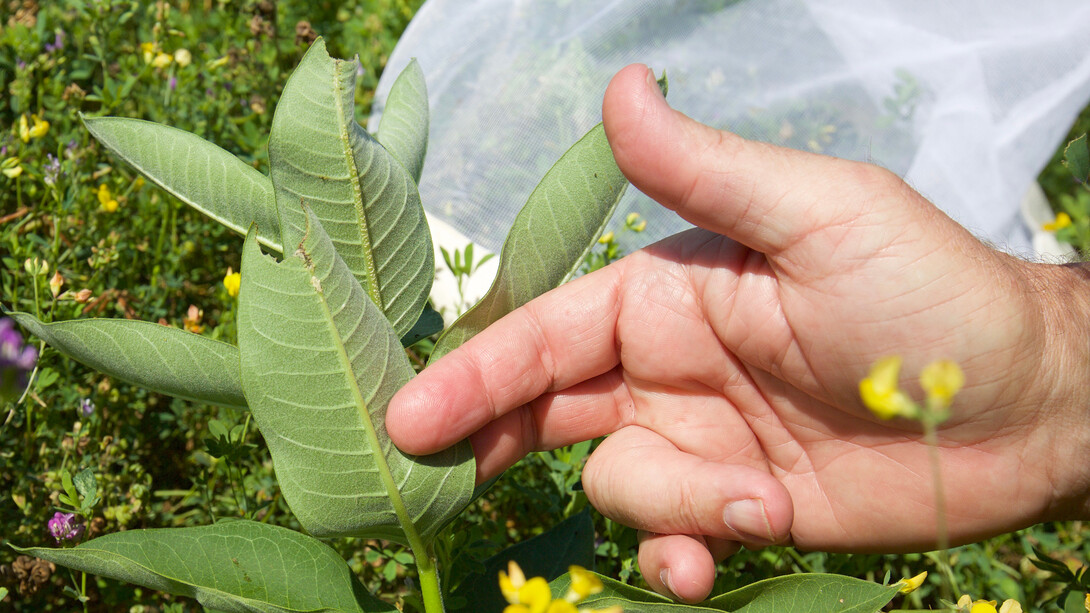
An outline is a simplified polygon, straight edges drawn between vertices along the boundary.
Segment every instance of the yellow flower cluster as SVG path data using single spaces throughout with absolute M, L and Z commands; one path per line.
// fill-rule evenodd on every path
M 229 295 L 233 298 L 238 296 L 240 287 L 241 279 L 240 273 L 233 272 L 231 267 L 229 267 L 223 281 L 223 283 Z
M 113 196 L 107 184 L 103 183 L 98 186 L 97 197 L 100 203 L 100 209 L 107 213 L 115 213 L 119 207 L 119 203 Z
M 29 119 L 26 114 L 20 116 L 18 128 L 19 137 L 25 144 L 32 139 L 37 139 L 41 138 L 47 134 L 50 126 L 49 122 L 43 119 L 38 114 L 32 114 Z
M 601 581 L 593 574 L 579 566 L 569 566 L 569 573 L 571 582 L 567 593 L 564 598 L 554 599 L 547 581 L 542 577 L 535 577 L 527 580 L 521 569 L 516 562 L 510 560 L 507 572 L 499 571 L 499 584 L 501 592 L 509 604 L 503 613 L 623 613 L 621 606 L 614 606 L 603 609 L 576 608 L 576 604 L 591 595 L 601 592 L 603 588 Z
M 904 391 L 899 388 L 899 375 L 902 359 L 898 356 L 889 356 L 880 359 L 873 364 L 867 377 L 859 382 L 859 392 L 865 406 L 881 419 L 890 419 L 897 416 L 917 419 L 921 418 L 921 410 Z M 964 375 L 957 363 L 950 360 L 938 360 L 925 366 L 920 375 L 920 383 L 927 395 L 927 408 L 932 411 L 944 411 L 950 407 L 954 397 L 964 385 Z
M 192 55 L 187 49 L 183 48 L 176 50 L 173 55 L 163 52 L 156 43 L 150 42 L 145 42 L 141 44 L 141 50 L 145 63 L 150 64 L 154 67 L 160 69 L 168 67 L 172 62 L 183 68 L 189 65 L 192 60 Z
M 1020 603 L 1012 599 L 1007 600 L 997 609 L 997 601 L 974 600 L 968 595 L 962 595 L 957 604 L 957 609 L 958 613 L 1024 613 Z

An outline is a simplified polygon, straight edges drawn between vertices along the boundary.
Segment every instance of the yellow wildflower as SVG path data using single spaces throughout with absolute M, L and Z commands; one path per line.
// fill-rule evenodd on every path
M 240 287 L 240 279 L 241 281 L 240 273 L 233 272 L 231 267 L 229 267 L 223 281 L 223 283 L 229 295 L 233 298 L 238 296 Z
M 229 61 L 228 56 L 224 56 L 206 62 L 206 68 L 211 70 L 220 68 L 226 65 Z
M 939 360 L 929 364 L 921 371 L 920 380 L 921 385 L 927 394 L 929 406 L 945 408 L 950 406 L 953 398 L 964 385 L 964 375 L 958 364 L 950 360 Z
M 1061 229 L 1069 227 L 1073 224 L 1071 217 L 1065 212 L 1060 212 L 1055 217 L 1054 221 L 1043 224 L 1042 227 L 1045 231 L 1055 232 Z
M 898 377 L 902 359 L 898 356 L 889 356 L 880 359 L 872 365 L 869 376 L 860 381 L 859 387 L 860 395 L 865 406 L 878 417 L 882 419 L 890 419 L 896 416 L 910 416 L 916 414 L 916 407 L 909 397 L 898 388 Z
M 647 221 L 641 219 L 639 213 L 633 212 L 626 217 L 625 224 L 628 228 L 635 232 L 642 232 L 646 227 Z
M 564 598 L 570 602 L 578 602 L 590 596 L 601 592 L 604 588 L 600 580 L 593 574 L 579 566 L 573 565 L 569 567 L 569 573 L 571 581 L 568 592 Z
M 18 157 L 8 157 L 0 166 L 0 172 L 7 177 L 11 179 L 15 179 L 22 174 L 23 170 Z
M 614 232 L 610 231 L 601 236 L 598 240 L 598 243 L 605 245 L 613 241 L 614 237 Z
M 29 142 L 32 138 L 37 139 L 42 137 L 48 132 L 50 125 L 48 121 L 44 120 L 37 114 L 31 114 L 29 121 L 26 114 L 21 114 L 17 130 L 20 139 L 25 143 Z
M 957 610 L 961 613 L 1023 613 L 1020 603 L 1012 599 L 1007 600 L 997 609 L 996 607 L 997 601 L 993 601 L 979 600 L 973 601 L 971 597 L 963 594 L 957 603 Z
M 162 52 L 158 52 L 155 56 L 151 63 L 153 67 L 158 68 L 164 68 L 170 65 L 173 60 L 172 56 Z
M 157 49 L 157 45 L 152 42 L 145 42 L 140 45 L 143 58 L 146 63 L 150 63 L 154 60 Z
M 190 64 L 192 60 L 192 55 L 186 48 L 180 48 L 174 52 L 173 58 L 175 63 L 180 67 L 184 68 Z
M 543 577 L 537 577 L 527 580 L 518 564 L 512 560 L 509 564 L 507 573 L 500 571 L 499 576 L 499 584 L 501 592 L 511 606 L 505 608 L 505 613 L 545 613 L 553 600 L 551 594 L 548 583 Z
M 574 605 L 590 595 L 597 594 L 604 589 L 600 580 L 593 574 L 578 566 L 569 566 L 571 583 L 568 592 L 564 599 L 554 599 L 545 578 L 537 577 L 527 580 L 518 564 L 512 560 L 508 565 L 508 572 L 499 572 L 499 583 L 501 591 L 509 605 L 504 609 L 504 613 L 623 613 L 621 607 L 615 606 L 604 609 L 595 609 L 578 608 Z
M 898 583 L 902 585 L 898 591 L 902 594 L 907 594 L 913 592 L 921 586 L 926 578 L 928 573 L 925 571 L 913 577 L 903 579 Z
M 29 130 L 29 134 L 30 138 L 39 139 L 47 134 L 50 126 L 49 122 L 43 119 L 36 114 L 31 116 L 32 125 Z
M 100 205 L 101 210 L 107 213 L 115 213 L 119 207 L 119 202 L 113 197 L 107 184 L 100 184 L 98 188 L 97 195 Z

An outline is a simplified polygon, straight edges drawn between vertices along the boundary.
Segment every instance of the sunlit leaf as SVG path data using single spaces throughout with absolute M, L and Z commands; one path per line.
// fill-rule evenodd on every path
M 1088 146 L 1087 135 L 1085 134 L 1070 142 L 1066 147 L 1064 151 L 1064 163 L 1078 182 L 1086 183 L 1090 177 L 1090 146 Z
M 257 223 L 259 242 L 280 252 L 280 232 L 272 183 L 268 177 L 223 149 L 191 133 L 161 124 L 127 118 L 103 117 L 99 118 L 84 118 L 84 124 L 96 139 L 150 180 L 187 204 L 243 236 L 252 223 Z
M 399 75 L 392 86 L 386 100 L 379 123 L 377 139 L 395 158 L 399 160 L 413 178 L 415 182 L 419 183 L 428 143 L 429 121 L 429 109 L 424 75 L 417 61 L 413 59 Z

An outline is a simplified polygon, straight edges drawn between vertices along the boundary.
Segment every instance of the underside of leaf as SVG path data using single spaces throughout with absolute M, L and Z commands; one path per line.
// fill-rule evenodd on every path
M 331 238 L 337 252 L 366 291 L 367 295 L 386 315 L 399 336 L 408 333 L 423 311 L 435 272 L 431 239 L 416 184 L 404 166 L 355 122 L 353 109 L 357 61 L 331 60 L 321 39 L 315 42 L 289 80 L 276 109 L 269 146 L 270 163 L 283 244 L 297 245 L 307 229 L 302 205 L 312 209 Z
M 429 537 L 464 507 L 472 491 L 475 468 L 468 442 L 433 456 L 418 458 L 404 455 L 393 445 L 385 431 L 385 409 L 392 395 L 414 375 L 397 335 L 340 258 L 315 215 L 310 213 L 308 230 L 298 248 L 280 264 L 262 254 L 251 234 L 244 247 L 239 329 L 243 384 L 250 407 L 272 454 L 278 479 L 288 504 L 305 528 L 316 536 L 362 536 L 407 542 L 407 529 Z
M 239 351 L 234 346 L 179 329 L 143 321 L 112 319 L 90 319 L 43 323 L 27 313 L 12 312 L 8 314 L 25 328 L 68 357 L 106 374 L 166 395 L 223 406 L 246 408 L 239 373 Z

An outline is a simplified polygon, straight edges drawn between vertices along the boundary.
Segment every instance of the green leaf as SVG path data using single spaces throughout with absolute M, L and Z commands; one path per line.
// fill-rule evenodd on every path
M 210 526 L 166 529 L 132 530 L 106 535 L 71 548 L 60 549 L 12 547 L 18 551 L 73 569 L 129 582 L 164 592 L 193 598 L 208 609 L 232 613 L 277 611 L 384 612 L 397 609 L 369 595 L 335 551 L 318 540 L 285 528 L 244 520 L 226 520 Z
M 425 308 L 417 322 L 409 332 L 401 338 L 401 342 L 404 347 L 408 347 L 425 338 L 442 331 L 444 326 L 444 322 L 441 314 L 433 309 L 430 305 L 425 305 Z
M 45 324 L 27 313 L 9 312 L 9 316 L 26 329 L 65 355 L 100 372 L 163 394 L 227 407 L 246 408 L 239 373 L 239 351 L 234 346 L 175 328 L 137 320 L 94 319 L 74 320 Z
M 268 177 L 225 150 L 191 133 L 161 124 L 128 118 L 104 117 L 100 118 L 82 118 L 86 127 L 97 140 L 147 178 L 187 204 L 243 236 L 253 222 L 259 227 L 259 241 L 275 251 L 281 251 L 280 232 L 272 183 Z
M 461 610 L 485 613 L 501 613 L 506 604 L 497 581 L 498 571 L 507 570 L 509 561 L 514 560 L 528 577 L 541 576 L 550 581 L 566 573 L 570 564 L 592 569 L 594 562 L 594 527 L 590 514 L 584 511 L 561 522 L 546 532 L 510 547 L 484 562 L 485 571 L 466 578 L 452 596 L 465 598 L 466 604 Z
M 575 272 L 600 235 L 628 184 L 614 161 L 603 127 L 600 123 L 569 149 L 542 179 L 516 218 L 502 248 L 497 277 L 484 297 L 451 325 L 438 341 L 430 359 L 437 359 L 463 343 L 499 318 L 568 280 Z
M 379 123 L 377 137 L 378 141 L 404 166 L 415 182 L 419 182 L 427 148 L 429 132 L 429 110 L 426 85 L 423 72 L 416 60 L 412 59 L 399 75 L 390 89 Z
M 1077 181 L 1081 183 L 1086 183 L 1090 177 L 1090 147 L 1087 142 L 1087 135 L 1085 134 L 1069 142 L 1064 151 L 1064 163 L 1071 172 Z
M 244 245 L 238 331 L 242 362 L 242 381 L 251 410 L 270 449 L 280 487 L 289 506 L 307 531 L 319 537 L 358 536 L 407 542 L 414 528 L 428 539 L 467 504 L 473 488 L 475 469 L 471 447 L 465 442 L 433 456 L 415 457 L 403 454 L 391 443 L 385 430 L 385 410 L 392 395 L 414 375 L 399 339 L 333 248 L 318 219 L 307 209 L 309 226 L 303 242 L 280 264 L 262 254 L 251 233 Z
M 402 165 L 356 123 L 353 108 L 357 62 L 330 59 L 321 38 L 314 43 L 288 81 L 275 111 L 269 145 L 271 172 L 280 218 L 283 245 L 296 245 L 302 240 L 307 222 L 300 203 L 308 205 L 321 221 L 339 254 L 375 304 L 386 314 L 398 336 L 407 334 L 418 319 L 428 298 L 435 271 L 431 238 L 415 182 Z
M 873 613 L 889 603 L 898 593 L 900 587 L 893 585 L 888 586 L 846 576 L 826 574 L 796 574 L 763 580 L 712 599 L 705 604 L 717 609 L 734 613 L 759 613 L 779 611 L 791 611 L 795 613 Z
M 599 576 L 605 588 L 601 593 L 586 598 L 579 605 L 592 608 L 619 605 L 628 613 L 681 613 L 715 611 L 725 611 L 733 613 L 780 613 L 787 611 L 794 613 L 874 613 L 892 600 L 898 592 L 899 587 L 882 585 L 845 576 L 825 574 L 798 574 L 762 580 L 696 605 L 684 605 L 669 600 L 655 593 L 624 584 L 609 578 Z M 555 597 L 566 593 L 570 584 L 570 576 L 566 574 L 549 583 Z

